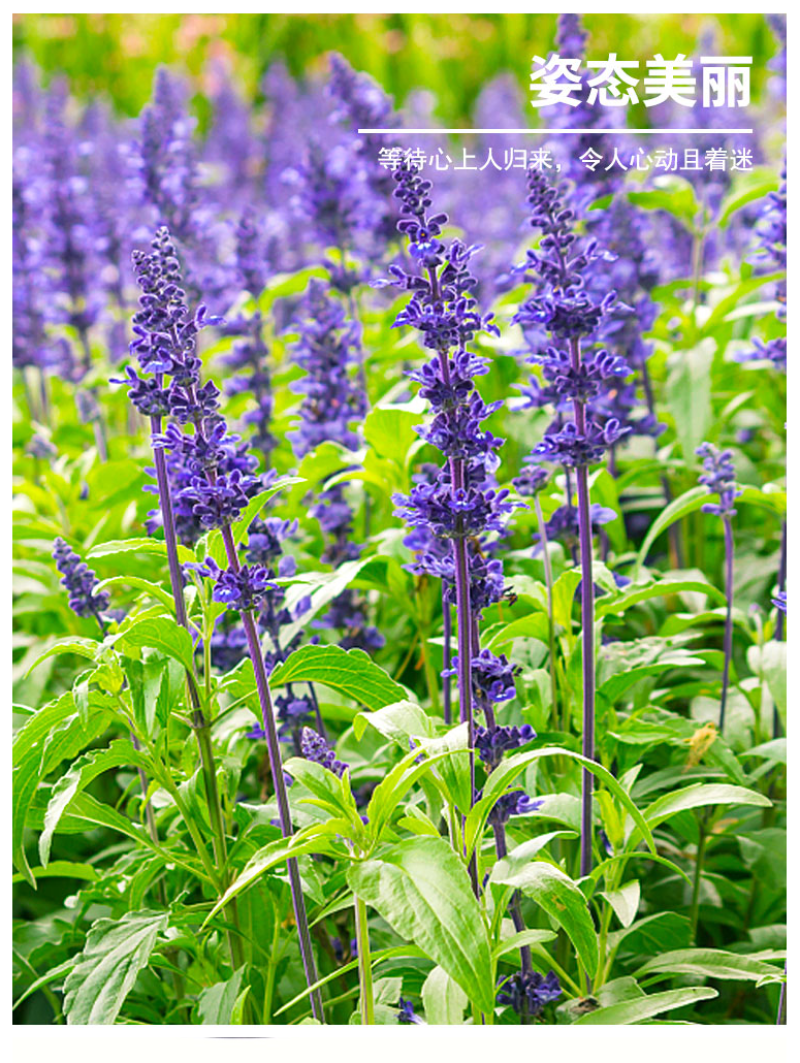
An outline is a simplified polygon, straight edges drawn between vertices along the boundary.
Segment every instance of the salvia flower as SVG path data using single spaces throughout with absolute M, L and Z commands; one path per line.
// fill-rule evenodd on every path
M 721 451 L 712 444 L 705 442 L 696 449 L 696 454 L 703 459 L 704 474 L 699 477 L 699 483 L 707 487 L 710 494 L 719 494 L 720 504 L 706 503 L 701 507 L 703 512 L 729 518 L 735 515 L 734 501 L 743 492 L 735 486 L 735 470 L 732 460 L 732 452 L 728 450 Z
M 514 751 L 536 738 L 536 733 L 530 725 L 525 724 L 520 727 L 516 726 L 498 726 L 493 731 L 480 725 L 476 727 L 475 736 L 475 745 L 481 760 L 489 771 L 497 767 L 500 763 L 505 753 Z
M 398 1022 L 401 1024 L 424 1024 L 424 1021 L 416 1015 L 412 1002 L 400 996 L 397 1007 L 398 1009 Z
M 99 582 L 95 574 L 68 545 L 60 536 L 54 543 L 53 556 L 58 570 L 63 577 L 61 583 L 68 591 L 70 608 L 80 617 L 95 616 L 102 625 L 101 614 L 109 607 L 110 597 L 106 591 L 96 592 L 95 588 Z
M 336 442 L 349 449 L 356 449 L 360 441 L 350 425 L 366 414 L 366 397 L 361 386 L 350 376 L 350 368 L 359 361 L 360 337 L 357 322 L 347 320 L 344 305 L 329 294 L 324 282 L 312 278 L 296 319 L 299 340 L 292 346 L 293 358 L 307 374 L 292 385 L 293 390 L 303 395 L 297 428 L 288 434 L 297 457 L 302 457 L 325 441 Z
M 301 744 L 302 755 L 305 759 L 321 765 L 341 777 L 350 765 L 336 759 L 334 751 L 320 735 L 310 727 L 304 727 L 302 731 Z
M 538 810 L 544 803 L 543 799 L 533 799 L 520 790 L 506 792 L 500 797 L 489 814 L 488 821 L 493 827 L 503 827 L 512 816 L 529 814 Z
M 782 613 L 786 616 L 787 610 L 787 591 L 779 591 L 771 600 L 773 605 Z
M 563 994 L 558 978 L 552 970 L 544 977 L 537 971 L 516 972 L 506 980 L 500 981 L 497 996 L 497 1004 L 510 1005 L 517 1014 L 532 1017 L 539 1015 L 546 1004 L 556 1000 Z
M 221 569 L 212 558 L 207 558 L 202 565 L 187 565 L 186 567 L 194 568 L 203 576 L 211 578 L 215 584 L 212 594 L 214 600 L 233 610 L 241 611 L 255 609 L 265 600 L 268 591 L 277 589 L 275 583 L 271 581 L 269 571 L 261 565 L 242 565 L 236 573 L 230 569 Z

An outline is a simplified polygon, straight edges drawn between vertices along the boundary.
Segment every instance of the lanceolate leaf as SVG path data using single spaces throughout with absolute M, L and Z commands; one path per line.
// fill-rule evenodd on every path
M 703 1000 L 712 999 L 718 995 L 716 990 L 710 987 L 688 987 L 626 1001 L 593 1011 L 578 1019 L 575 1025 L 625 1025 L 636 1024 L 652 1017 L 677 1008 L 697 1003 Z
M 58 782 L 53 790 L 45 816 L 44 829 L 39 839 L 39 852 L 42 865 L 46 867 L 48 863 L 52 838 L 61 816 L 74 796 L 99 775 L 112 768 L 124 766 L 146 766 L 148 760 L 133 748 L 132 743 L 124 738 L 113 742 L 107 749 L 88 753 L 75 762 L 70 769 Z
M 656 977 L 667 977 L 685 975 L 694 975 L 701 978 L 709 978 L 757 981 L 765 976 L 782 974 L 780 969 L 750 956 L 736 954 L 717 949 L 698 949 L 685 949 L 662 953 L 652 958 L 635 972 L 635 976 L 641 980 Z
M 320 646 L 309 645 L 296 650 L 281 664 L 276 667 L 270 676 L 270 685 L 274 687 L 299 682 L 312 682 L 331 687 L 356 702 L 364 705 L 371 709 L 378 709 L 404 699 L 407 692 L 398 684 L 363 651 L 359 649 L 343 650 L 336 645 Z
M 64 1012 L 69 1025 L 113 1025 L 119 1012 L 139 973 L 148 963 L 159 933 L 167 929 L 168 913 L 144 910 L 137 912 L 129 912 L 119 920 L 101 919 L 94 924 L 89 932 L 84 950 L 64 984 Z
M 495 991 L 490 947 L 480 910 L 463 863 L 444 839 L 417 837 L 396 844 L 379 859 L 372 859 L 352 866 L 348 872 L 348 883 L 355 893 L 380 914 L 398 934 L 419 946 L 486 1012 L 493 1008 Z
M 563 927 L 573 944 L 587 971 L 592 973 L 597 969 L 598 957 L 597 937 L 585 897 L 577 885 L 559 868 L 543 861 L 536 861 L 513 868 L 509 861 L 501 860 L 494 866 L 490 881 L 519 889 L 535 899 L 538 904 Z

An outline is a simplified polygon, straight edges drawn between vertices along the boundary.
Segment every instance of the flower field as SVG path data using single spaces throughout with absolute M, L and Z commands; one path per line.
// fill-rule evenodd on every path
M 147 69 L 150 99 L 142 106 L 115 80 L 116 60 L 128 50 L 139 71 L 153 15 L 98 51 L 98 84 L 75 56 L 90 51 L 91 20 L 16 15 L 13 154 L 14 1020 L 21 1025 L 782 1025 L 786 1022 L 786 86 L 785 16 L 745 15 L 737 24 L 698 18 L 681 31 L 663 15 L 629 21 L 625 58 L 753 56 L 752 91 L 744 105 L 704 90 L 691 105 L 638 98 L 628 108 L 596 105 L 587 59 L 607 54 L 605 30 L 578 15 L 537 16 L 511 70 L 497 64 L 514 16 L 461 17 L 453 47 L 480 50 L 484 73 L 385 86 L 358 62 L 371 50 L 322 16 L 281 16 L 279 42 L 261 58 L 240 14 L 199 60 L 187 15 L 175 37 L 192 58 Z M 588 95 L 532 110 L 526 93 L 531 54 L 571 62 L 573 89 Z M 362 25 L 379 56 L 391 48 L 411 62 L 434 17 Z

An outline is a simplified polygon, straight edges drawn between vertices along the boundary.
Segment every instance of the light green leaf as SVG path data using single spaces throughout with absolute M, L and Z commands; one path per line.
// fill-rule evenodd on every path
M 175 606 L 172 594 L 164 590 L 160 585 L 134 575 L 111 577 L 100 582 L 95 589 L 95 593 L 110 587 L 120 586 L 125 588 L 134 587 L 144 591 L 165 605 L 170 612 L 174 614 Z
M 36 657 L 26 672 L 26 679 L 37 666 L 50 657 L 66 654 L 74 654 L 94 661 L 101 644 L 94 640 L 86 638 L 69 637 L 57 641 Z
M 780 970 L 762 961 L 746 955 L 740 955 L 717 949 L 691 948 L 661 953 L 649 960 L 634 973 L 637 978 L 650 978 L 655 975 L 666 977 L 674 975 L 695 975 L 705 978 L 757 981 L 762 977 L 782 974 Z
M 128 913 L 119 920 L 107 919 L 96 920 L 89 932 L 84 949 L 64 985 L 64 1012 L 68 1025 L 113 1025 L 126 998 L 133 986 L 140 971 L 146 967 L 158 936 L 167 927 L 168 913 L 143 910 Z
M 726 597 L 719 589 L 708 583 L 697 580 L 675 580 L 666 578 L 640 587 L 635 586 L 629 587 L 614 600 L 601 597 L 596 603 L 596 619 L 608 615 L 621 615 L 630 607 L 643 601 L 659 597 L 664 597 L 684 591 L 693 591 L 709 595 L 724 603 Z
M 361 649 L 353 649 L 346 651 L 337 646 L 308 645 L 300 648 L 274 669 L 270 676 L 270 685 L 274 687 L 302 681 L 318 683 L 334 689 L 371 709 L 378 709 L 405 699 L 406 690 L 398 684 Z
M 652 828 L 679 812 L 684 810 L 718 804 L 745 805 L 764 807 L 771 807 L 772 803 L 766 796 L 744 787 L 728 784 L 695 784 L 667 794 L 654 801 L 644 812 L 645 819 Z
M 240 967 L 228 981 L 219 982 L 202 990 L 198 997 L 198 1011 L 201 1024 L 224 1025 L 231 1025 L 231 1016 L 241 990 L 241 984 L 245 974 L 245 967 Z
M 538 904 L 563 927 L 573 944 L 586 969 L 592 973 L 597 969 L 598 953 L 597 937 L 585 897 L 578 886 L 559 868 L 543 861 L 536 861 L 525 864 L 514 864 L 507 857 L 495 864 L 490 877 L 491 882 L 519 889 L 535 899 Z
M 616 890 L 602 893 L 613 909 L 623 927 L 628 928 L 633 922 L 637 914 L 641 893 L 639 880 L 632 880 Z
M 704 486 L 696 486 L 674 499 L 662 510 L 648 531 L 637 556 L 635 565 L 634 584 L 637 580 L 639 571 L 655 539 L 673 523 L 690 513 L 700 508 L 707 499 L 708 493 Z
M 696 1003 L 702 1000 L 715 998 L 719 993 L 711 987 L 687 987 L 618 1003 L 589 1013 L 576 1021 L 575 1025 L 625 1025 L 636 1024 L 666 1011 Z
M 337 845 L 334 838 L 315 824 L 290 838 L 279 838 L 258 850 L 250 859 L 241 872 L 219 900 L 215 904 L 204 921 L 204 927 L 214 915 L 230 901 L 265 873 L 290 858 L 297 857 L 311 853 L 332 853 L 339 856 L 348 855 L 341 845 Z
M 146 537 L 123 540 L 110 541 L 93 546 L 86 554 L 87 559 L 94 559 L 115 556 L 119 554 L 136 552 L 166 557 L 167 553 L 165 541 Z M 193 551 L 178 543 L 178 560 L 182 563 L 195 561 L 195 556 Z
M 379 859 L 372 859 L 352 866 L 347 873 L 348 884 L 363 901 L 373 907 L 402 938 L 412 941 L 433 959 L 484 1012 L 493 1010 L 495 992 L 490 947 L 477 899 L 474 895 L 465 866 L 443 838 L 417 837 L 397 843 Z
M 675 420 L 676 432 L 683 456 L 686 460 L 691 461 L 699 444 L 706 438 L 713 414 L 711 403 L 711 368 L 713 363 L 715 344 L 712 339 L 706 339 L 691 350 L 678 351 L 670 358 L 667 381 L 667 396 L 669 408 Z
M 83 863 L 77 863 L 65 860 L 57 860 L 48 863 L 48 867 L 37 867 L 32 869 L 32 874 L 36 880 L 50 878 L 72 878 L 84 881 L 96 881 L 99 877 L 96 869 L 91 865 Z M 13 883 L 25 880 L 25 876 L 21 874 L 15 874 L 12 878 Z
M 556 933 L 550 930 L 535 929 L 533 930 L 526 930 L 515 934 L 501 941 L 493 950 L 493 956 L 495 960 L 508 953 L 526 946 L 539 945 L 556 939 Z
M 468 853 L 472 851 L 477 838 L 482 831 L 489 813 L 499 797 L 529 764 L 541 758 L 556 756 L 567 757 L 578 762 L 605 784 L 638 825 L 651 851 L 655 853 L 655 844 L 649 826 L 629 795 L 610 772 L 594 761 L 575 752 L 559 747 L 547 747 L 543 749 L 512 755 L 491 773 L 483 789 L 484 797 L 475 804 L 467 816 L 465 828 L 465 839 Z
M 120 739 L 112 742 L 107 749 L 90 751 L 73 763 L 69 770 L 54 786 L 44 818 L 44 828 L 39 839 L 39 854 L 41 863 L 45 868 L 48 864 L 52 838 L 62 814 L 67 808 L 74 796 L 82 790 L 95 778 L 110 768 L 125 766 L 146 766 L 147 761 L 133 746 L 128 739 Z
M 441 967 L 437 966 L 430 973 L 423 984 L 421 993 L 426 1019 L 429 1025 L 459 1025 L 463 1024 L 464 1010 L 468 1003 L 468 998 L 462 989 Z
M 153 648 L 180 662 L 188 672 L 193 668 L 193 644 L 189 632 L 170 617 L 153 617 L 136 622 L 114 638 L 124 649 L 133 648 Z
M 406 752 L 409 748 L 409 738 L 432 737 L 435 732 L 434 721 L 416 704 L 406 699 L 386 706 L 376 712 L 361 712 L 354 718 L 353 727 L 356 739 L 360 741 L 368 725 L 373 727 L 382 735 L 399 745 Z

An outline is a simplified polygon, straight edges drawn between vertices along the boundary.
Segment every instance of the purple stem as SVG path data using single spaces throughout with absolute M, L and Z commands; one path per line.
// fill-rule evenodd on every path
M 733 627 L 732 622 L 734 546 L 732 526 L 730 517 L 723 517 L 725 536 L 725 567 L 726 613 L 724 637 L 724 659 L 719 720 L 719 733 L 723 734 L 732 650 Z
M 241 613 L 253 666 L 278 808 L 281 831 L 284 838 L 290 838 L 293 833 L 291 818 L 272 701 L 254 616 L 252 610 L 246 610 Z M 296 858 L 289 858 L 287 863 L 295 920 L 298 928 L 300 949 L 306 980 L 309 987 L 315 984 L 317 978 L 302 887 Z M 223 525 L 222 532 L 229 568 L 238 573 L 240 566 L 230 525 Z M 324 1016 L 319 988 L 310 993 L 312 1012 L 317 1020 L 324 1024 Z
M 786 588 L 787 562 L 787 525 L 784 519 L 782 526 L 782 534 L 778 576 L 778 592 L 785 592 Z M 776 641 L 782 641 L 784 637 L 785 615 L 779 608 L 777 612 L 775 635 Z M 781 724 L 777 706 L 773 702 L 773 737 L 779 736 L 781 729 Z
M 594 589 L 592 569 L 592 536 L 587 465 L 576 466 L 580 547 L 582 646 L 583 715 L 582 753 L 588 759 L 594 759 L 595 700 L 594 648 Z M 585 876 L 590 873 L 592 865 L 592 805 L 593 775 L 585 767 L 582 771 L 580 875 Z M 586 436 L 585 404 L 576 400 L 573 403 L 575 424 L 581 436 Z M 580 343 L 576 336 L 571 341 L 572 366 L 576 371 L 580 368 Z
M 198 745 L 208 808 L 212 829 L 212 845 L 219 870 L 223 873 L 227 860 L 224 825 L 222 819 L 214 756 L 207 722 L 201 704 L 195 680 L 191 671 L 186 670 L 186 680 L 192 707 L 193 727 Z M 153 448 L 170 578 L 177 623 L 188 630 L 188 621 L 183 593 L 183 579 L 177 552 L 177 539 L 164 449 Z M 236 967 L 241 954 L 238 934 L 228 934 L 233 962 Z M 155 416 L 150 418 L 152 435 L 161 434 L 161 418 Z M 236 903 L 234 898 L 229 905 L 233 923 L 238 924 Z
M 443 633 L 444 637 L 444 670 L 449 673 L 451 666 L 451 641 L 452 631 L 451 608 L 444 585 L 442 584 Z M 444 722 L 448 725 L 452 723 L 451 692 L 450 678 L 448 674 L 443 681 L 443 704 Z

